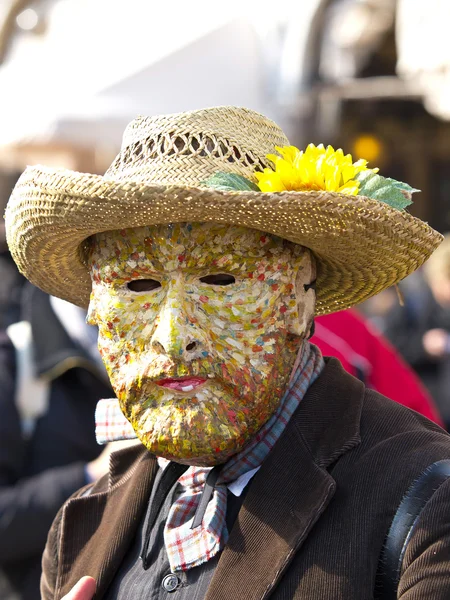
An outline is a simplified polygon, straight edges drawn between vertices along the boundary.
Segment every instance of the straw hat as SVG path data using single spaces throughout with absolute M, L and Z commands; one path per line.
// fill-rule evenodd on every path
M 272 166 L 265 155 L 273 152 L 275 146 L 287 146 L 289 142 L 279 127 L 264 116 L 244 108 L 218 107 L 191 112 L 137 119 L 126 128 L 120 153 L 104 176 L 100 176 L 38 166 L 28 167 L 16 185 L 8 204 L 5 217 L 8 245 L 20 271 L 33 283 L 48 293 L 84 307 L 88 306 L 91 283 L 85 260 L 86 239 L 93 234 L 104 231 L 174 222 L 213 222 L 240 225 L 275 234 L 311 249 L 317 259 L 317 314 L 340 310 L 360 302 L 401 280 L 421 265 L 441 242 L 441 236 L 421 220 L 376 200 L 325 191 L 264 193 L 257 191 L 224 192 L 201 186 L 204 180 L 219 171 L 240 174 L 254 181 L 254 171 Z

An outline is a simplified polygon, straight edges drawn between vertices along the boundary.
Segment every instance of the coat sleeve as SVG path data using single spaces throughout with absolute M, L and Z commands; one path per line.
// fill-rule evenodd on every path
M 450 596 L 450 481 L 448 478 L 438 489 L 423 510 L 415 526 L 404 557 L 398 591 L 398 598 L 402 600 L 448 600 Z
M 6 335 L 0 332 L 0 564 L 6 561 L 22 559 L 42 553 L 50 526 L 63 502 L 74 492 L 86 484 L 84 464 L 80 462 L 46 470 L 36 475 L 26 478 L 22 476 L 26 454 L 26 444 L 22 437 L 20 420 L 15 402 L 15 351 Z

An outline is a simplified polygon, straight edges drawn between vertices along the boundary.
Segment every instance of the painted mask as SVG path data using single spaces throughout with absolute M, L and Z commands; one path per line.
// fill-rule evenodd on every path
M 189 465 L 209 466 L 223 462 L 241 449 L 274 412 L 286 386 L 297 354 L 313 318 L 315 294 L 313 290 L 306 291 L 304 286 L 316 278 L 310 251 L 276 237 L 243 227 L 215 224 L 184 223 L 147 227 L 102 233 L 92 237 L 89 261 L 93 284 L 88 320 L 99 327 L 99 348 L 121 408 L 144 445 L 154 454 Z

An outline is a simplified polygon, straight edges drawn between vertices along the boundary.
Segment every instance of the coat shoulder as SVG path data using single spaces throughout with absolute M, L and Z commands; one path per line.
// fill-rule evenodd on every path
M 440 447 L 450 456 L 450 435 L 438 425 L 421 414 L 382 395 L 374 390 L 365 388 L 361 415 L 360 429 L 362 439 L 372 440 L 377 442 L 390 441 L 394 444 L 396 439 L 402 438 L 404 444 L 408 439 L 412 445 L 422 444 L 427 440 L 435 445 L 436 449 Z

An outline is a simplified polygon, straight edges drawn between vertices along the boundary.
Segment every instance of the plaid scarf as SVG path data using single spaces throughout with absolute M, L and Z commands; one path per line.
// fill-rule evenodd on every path
M 192 529 L 192 523 L 210 468 L 190 467 L 178 480 L 182 492 L 173 503 L 166 521 L 164 532 L 165 545 L 172 572 L 187 570 L 207 561 L 223 549 L 228 539 L 228 532 L 225 519 L 227 504 L 227 487 L 248 472 L 258 469 L 284 431 L 286 426 L 310 385 L 314 382 L 324 367 L 324 362 L 319 349 L 305 340 L 295 363 L 287 389 L 276 411 L 248 445 L 242 451 L 230 458 L 223 468 L 215 485 L 213 494 L 205 511 L 201 525 Z M 96 411 L 97 429 L 97 439 L 113 442 L 112 432 L 120 434 L 120 439 L 128 439 L 135 436 L 125 427 L 123 414 L 121 422 L 113 407 L 118 405 L 117 400 L 108 400 Z M 163 468 L 170 462 L 160 458 L 158 462 Z

